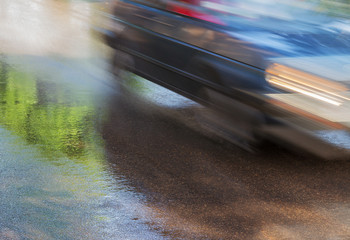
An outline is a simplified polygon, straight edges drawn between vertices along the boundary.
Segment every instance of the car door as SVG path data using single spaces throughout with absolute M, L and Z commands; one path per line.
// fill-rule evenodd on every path
M 135 72 L 145 77 L 168 87 L 174 90 L 192 94 L 192 96 L 201 83 L 191 81 L 191 74 L 187 71 L 191 60 L 201 50 L 196 46 L 200 46 L 207 29 L 204 22 L 200 25 L 193 24 L 194 19 L 190 16 L 185 16 L 175 11 L 179 9 L 170 4 L 169 1 L 155 2 L 144 1 L 140 2 L 128 1 L 121 1 L 116 9 L 115 16 L 126 25 L 121 37 L 121 49 L 133 56 L 134 68 Z

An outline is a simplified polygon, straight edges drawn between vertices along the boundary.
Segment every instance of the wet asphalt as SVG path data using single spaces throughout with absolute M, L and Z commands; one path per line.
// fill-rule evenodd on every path
M 102 21 L 96 11 L 108 10 L 109 3 L 89 1 L 19 0 L 0 0 L 0 240 L 17 239 L 220 239 L 250 239 L 254 240 L 281 239 L 306 239 L 345 240 L 350 239 L 350 162 L 345 161 L 329 162 L 289 152 L 275 145 L 267 144 L 257 153 L 250 153 L 215 137 L 200 125 L 198 114 L 206 111 L 200 106 L 156 86 L 141 81 L 133 91 L 126 92 L 121 89 L 116 78 L 110 73 L 109 58 L 111 50 L 103 44 L 91 29 Z

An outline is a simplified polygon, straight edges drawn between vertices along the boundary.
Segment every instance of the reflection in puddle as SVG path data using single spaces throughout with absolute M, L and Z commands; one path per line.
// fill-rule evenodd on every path
M 99 155 L 94 148 L 94 143 L 99 142 L 98 137 L 93 130 L 94 126 L 93 116 L 94 106 L 90 99 L 86 96 L 77 96 L 70 91 L 61 87 L 57 84 L 53 82 L 48 82 L 38 79 L 34 76 L 17 71 L 3 63 L 0 69 L 1 75 L 1 90 L 0 101 L 1 105 L 0 109 L 1 115 L 0 122 L 17 135 L 21 136 L 30 144 L 38 144 L 43 150 L 52 154 L 52 150 L 58 150 L 69 157 L 80 158 L 88 154 Z
M 98 94 L 84 89 L 79 91 L 70 86 L 44 78 L 43 75 L 38 75 L 19 70 L 9 65 L 4 61 L 0 61 L 0 207 L 0 239 L 117 239 L 142 239 L 163 239 L 155 233 L 144 223 L 147 210 L 137 196 L 131 189 L 123 185 L 123 179 L 119 179 L 109 173 L 105 162 L 103 141 L 96 129 L 97 125 L 103 122 L 103 111 L 100 110 L 103 98 L 99 99 Z
M 105 6 L 104 1 L 95 1 L 17 0 L 0 0 L 0 34 L 0 52 L 7 55 L 0 55 L 0 239 L 24 240 L 31 239 L 165 239 L 147 225 L 148 213 L 140 197 L 132 188 L 125 186 L 123 178 L 110 173 L 105 160 L 104 143 L 97 129 L 104 121 L 104 102 L 107 97 L 105 70 L 99 67 L 101 51 L 96 47 L 101 45 L 91 36 L 90 23 L 96 20 L 94 9 Z M 15 66 L 8 64 L 14 62 Z

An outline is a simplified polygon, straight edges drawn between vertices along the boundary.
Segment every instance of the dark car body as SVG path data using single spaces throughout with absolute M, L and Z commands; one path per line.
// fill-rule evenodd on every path
M 105 33 L 107 43 L 116 50 L 114 63 L 147 79 L 194 100 L 220 110 L 237 126 L 236 132 L 238 136 L 252 142 L 258 137 L 269 138 L 289 146 L 297 147 L 326 158 L 335 158 L 347 156 L 350 139 L 348 132 L 350 120 L 349 116 L 331 117 L 348 111 L 347 85 L 350 80 L 350 32 L 342 27 L 343 21 L 323 14 L 318 14 L 308 9 L 298 9 L 293 12 L 294 20 L 290 20 L 288 16 L 247 12 L 235 5 L 238 1 L 231 1 L 226 12 L 223 3 L 216 1 L 205 1 L 121 0 L 116 2 L 110 15 L 111 27 Z M 294 6 L 286 6 L 292 10 Z M 303 21 L 297 19 L 303 17 Z

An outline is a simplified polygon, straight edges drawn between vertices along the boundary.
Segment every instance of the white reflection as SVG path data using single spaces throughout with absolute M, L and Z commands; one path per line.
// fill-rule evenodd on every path
M 85 2 L 55 1 L 47 0 L 49 1 L 30 1 L 20 0 L 16 1 L 8 0 L 2 0 L 0 3 L 0 33 L 7 33 L 5 34 L 0 34 L 0 51 L 10 54 L 51 55 L 61 55 L 73 57 L 88 57 L 91 53 L 91 44 L 89 23 L 92 18 L 91 3 Z

